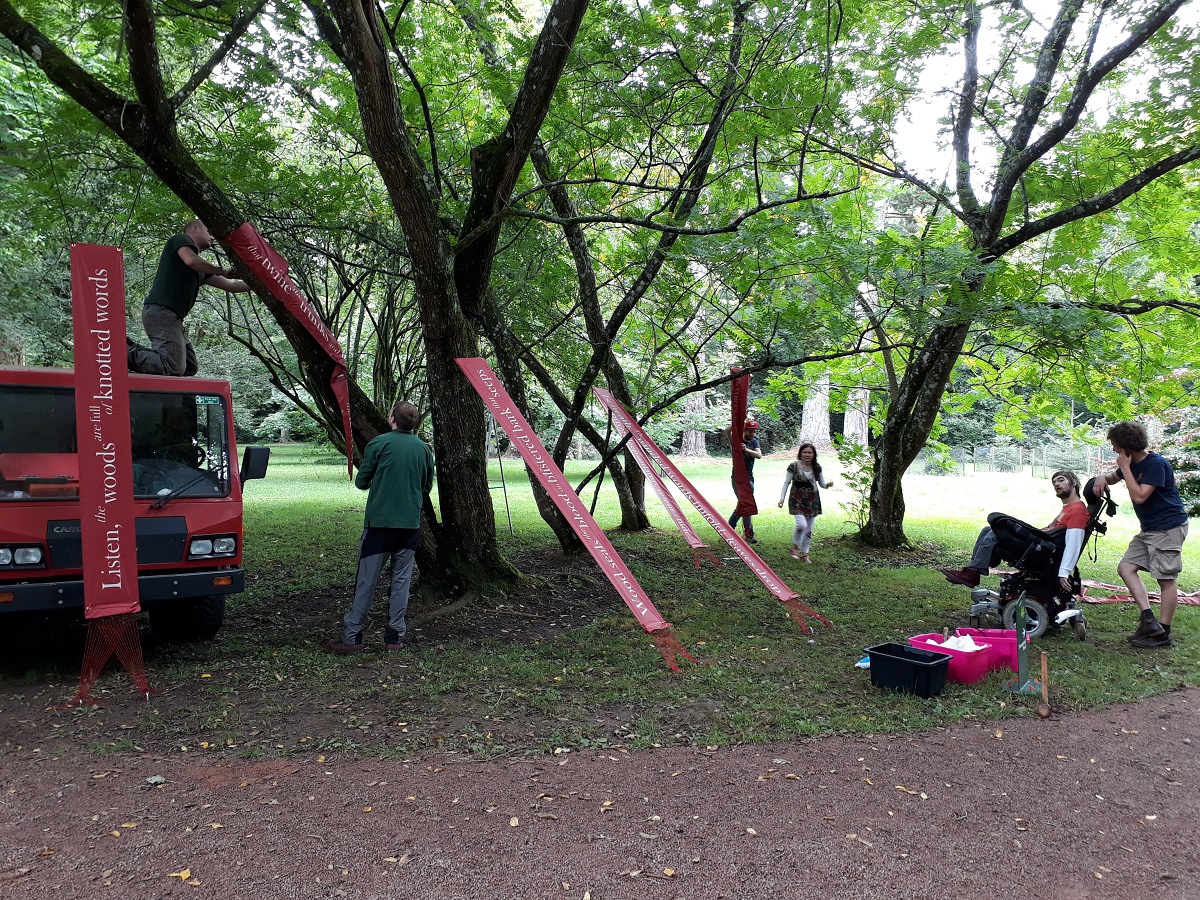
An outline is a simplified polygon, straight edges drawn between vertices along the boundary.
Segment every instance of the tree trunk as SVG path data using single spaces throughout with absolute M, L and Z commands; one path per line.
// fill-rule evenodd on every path
M 826 371 L 808 391 L 803 407 L 800 441 L 812 443 L 819 451 L 831 450 L 833 446 L 830 433 L 829 413 L 830 377 Z
M 867 447 L 869 440 L 869 423 L 870 391 L 866 388 L 855 388 L 851 393 L 844 419 L 843 435 L 847 443 L 852 443 Z
M 708 457 L 704 431 L 693 429 L 688 429 L 683 432 L 681 442 L 681 455 L 685 457 Z M 706 407 L 705 393 L 701 391 L 688 395 L 685 399 L 685 413 L 689 418 L 701 415 Z
M 969 323 L 935 327 L 906 369 L 897 394 L 889 405 L 882 432 L 874 448 L 874 471 L 871 491 L 869 519 L 860 536 L 867 542 L 876 546 L 891 548 L 907 547 L 908 541 L 903 529 L 905 506 L 902 487 L 903 476 L 927 440 L 939 411 L 942 398 L 970 327 Z
M 484 321 L 496 351 L 496 357 L 500 375 L 516 407 L 528 422 L 530 415 L 524 379 L 521 372 L 518 354 L 519 350 L 511 333 L 503 324 L 495 320 L 499 314 L 498 305 L 490 290 L 484 308 Z M 580 540 L 539 480 L 530 471 L 529 483 L 539 513 L 555 535 L 564 553 L 577 553 L 584 549 Z

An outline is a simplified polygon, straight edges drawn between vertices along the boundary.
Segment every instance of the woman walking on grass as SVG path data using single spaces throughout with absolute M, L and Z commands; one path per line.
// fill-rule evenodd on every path
M 802 559 L 807 563 L 811 563 L 809 552 L 815 519 L 822 511 L 819 488 L 831 488 L 833 481 L 824 482 L 815 446 L 808 442 L 802 442 L 798 449 L 797 459 L 788 465 L 778 506 L 782 508 L 785 497 L 788 501 L 789 513 L 795 517 L 795 527 L 790 555 L 793 559 Z

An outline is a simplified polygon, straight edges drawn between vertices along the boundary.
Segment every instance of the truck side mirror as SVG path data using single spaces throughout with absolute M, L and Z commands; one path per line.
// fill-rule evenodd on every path
M 244 450 L 240 471 L 240 479 L 243 483 L 249 480 L 265 478 L 270 456 L 270 448 L 259 446 L 246 446 Z

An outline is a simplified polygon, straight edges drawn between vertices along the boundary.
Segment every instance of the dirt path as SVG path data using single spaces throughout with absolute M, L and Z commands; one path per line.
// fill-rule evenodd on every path
M 352 758 L 226 759 L 74 753 L 55 759 L 0 733 L 0 896 L 28 898 L 451 898 L 821 898 L 1106 898 L 1171 900 L 1200 897 L 1200 691 L 1191 690 L 1090 714 L 1012 720 L 1003 726 L 959 726 L 911 736 L 841 738 L 737 748 L 575 753 L 477 762 L 442 753 L 402 761 Z

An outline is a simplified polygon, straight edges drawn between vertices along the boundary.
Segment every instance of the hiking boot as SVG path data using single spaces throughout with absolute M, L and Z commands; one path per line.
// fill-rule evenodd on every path
M 1141 640 L 1152 639 L 1160 641 L 1168 636 L 1166 631 L 1152 614 L 1145 614 L 1140 617 L 1138 626 L 1134 633 L 1129 636 L 1129 642 L 1138 646 L 1144 645 L 1134 643 Z
M 393 629 L 389 628 L 385 630 L 384 641 L 384 646 L 386 651 L 400 651 L 407 648 L 407 643 L 403 636 Z
M 1138 648 L 1149 649 L 1165 649 L 1172 646 L 1172 638 L 1164 632 L 1158 636 L 1133 637 L 1129 639 L 1131 645 Z
M 982 573 L 969 568 L 957 569 L 940 568 L 938 571 L 943 574 L 947 581 L 953 584 L 963 585 L 973 588 L 978 587 Z
M 360 639 L 358 643 L 349 644 L 337 639 L 328 641 L 325 645 L 325 649 L 329 652 L 341 655 L 353 655 L 363 653 L 365 648 Z

